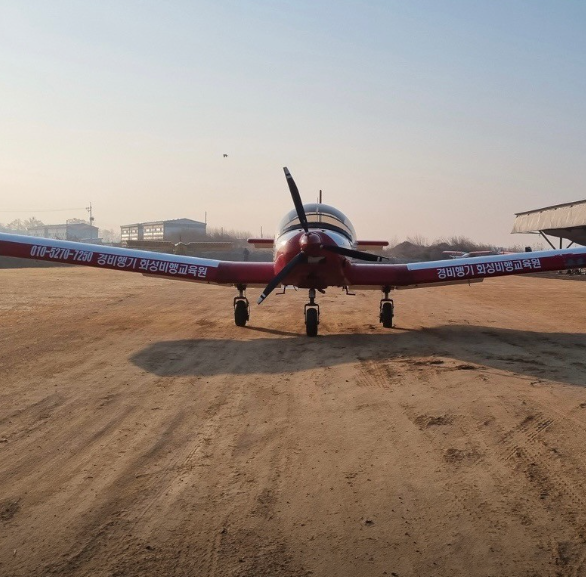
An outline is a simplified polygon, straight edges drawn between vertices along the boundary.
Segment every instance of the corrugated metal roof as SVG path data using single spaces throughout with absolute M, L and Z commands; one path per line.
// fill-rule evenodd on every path
M 512 233 L 524 233 L 542 231 L 550 231 L 558 229 L 567 229 L 577 227 L 586 227 L 586 200 L 552 206 L 525 212 L 517 213 L 513 228 Z M 567 238 L 565 234 L 559 234 L 555 236 L 563 236 Z
M 194 225 L 203 226 L 207 224 L 200 221 L 196 221 L 192 219 L 184 218 L 179 218 L 181 219 L 176 219 L 144 222 L 122 225 L 120 226 L 124 228 L 148 225 L 154 225 L 177 224 Z
M 526 214 L 548 210 L 552 209 L 556 209 L 564 207 L 571 207 L 576 205 L 585 204 L 586 200 L 581 200 L 577 201 L 558 204 L 540 208 L 527 211 L 524 211 L 514 214 L 519 215 Z

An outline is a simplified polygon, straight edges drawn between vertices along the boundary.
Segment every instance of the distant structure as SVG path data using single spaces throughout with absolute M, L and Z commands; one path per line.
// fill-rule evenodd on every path
M 40 225 L 27 229 L 27 233 L 32 236 L 61 240 L 96 243 L 100 241 L 98 228 L 86 222 L 79 219 L 70 219 L 65 224 L 45 225 Z
M 130 241 L 167 241 L 175 243 L 181 242 L 186 243 L 202 239 L 206 234 L 206 223 L 185 218 L 171 220 L 159 221 L 131 224 L 121 226 L 121 242 L 124 244 Z
M 549 244 L 552 248 L 556 248 L 547 236 L 558 237 L 560 249 L 563 245 L 563 239 L 570 240 L 570 245 L 575 244 L 586 245 L 586 199 L 575 202 L 560 204 L 524 212 L 517 213 L 512 233 L 527 233 L 540 234 Z

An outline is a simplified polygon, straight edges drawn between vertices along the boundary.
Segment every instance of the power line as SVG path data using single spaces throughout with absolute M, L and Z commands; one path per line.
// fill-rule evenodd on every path
M 44 212 L 69 212 L 74 211 L 87 210 L 86 207 L 75 207 L 77 208 L 59 209 L 42 209 L 36 210 L 32 209 L 18 210 L 0 210 L 0 213 L 21 213 Z

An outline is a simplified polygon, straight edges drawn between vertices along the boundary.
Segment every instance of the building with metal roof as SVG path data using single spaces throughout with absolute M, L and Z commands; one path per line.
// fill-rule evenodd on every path
M 73 219 L 63 224 L 49 225 L 40 225 L 27 229 L 27 234 L 31 236 L 35 236 L 52 239 L 73 241 L 93 243 L 100 242 L 99 235 L 99 228 L 77 219 Z
M 125 225 L 121 226 L 121 240 L 123 244 L 132 241 L 168 241 L 174 243 L 184 242 L 182 243 L 192 242 L 204 238 L 206 233 L 206 223 L 201 222 L 186 218 L 148 222 Z
M 549 243 L 552 248 L 557 248 L 547 236 L 559 237 L 559 248 L 563 247 L 563 239 L 567 239 L 572 244 L 586 245 L 586 199 L 575 202 L 560 204 L 524 212 L 517 213 L 513 228 L 512 233 L 528 233 L 539 234 Z

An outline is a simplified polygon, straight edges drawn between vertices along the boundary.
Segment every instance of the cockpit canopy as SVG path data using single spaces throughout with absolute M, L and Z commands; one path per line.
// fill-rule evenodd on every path
M 344 214 L 337 209 L 328 205 L 317 203 L 303 204 L 307 218 L 309 229 L 318 229 L 331 230 L 339 233 L 345 236 L 350 242 L 355 242 L 356 236 L 354 227 Z M 301 228 L 300 220 L 295 209 L 288 212 L 280 223 L 277 232 L 277 237 L 288 231 Z

